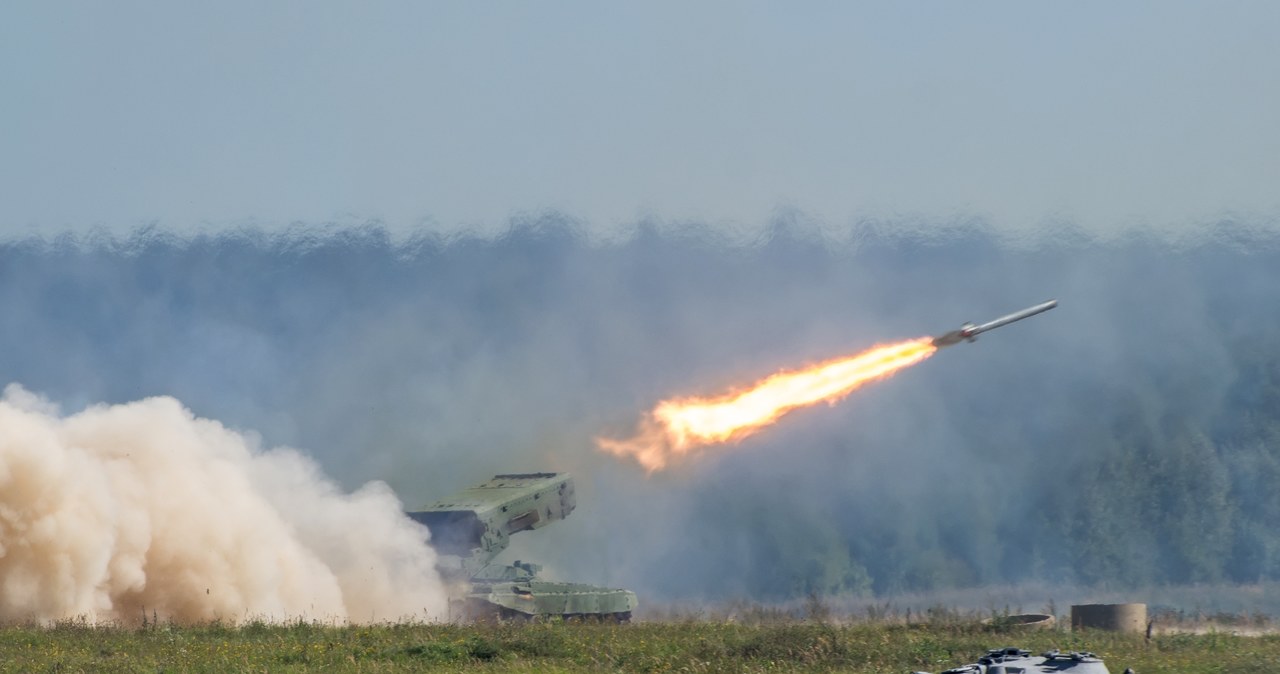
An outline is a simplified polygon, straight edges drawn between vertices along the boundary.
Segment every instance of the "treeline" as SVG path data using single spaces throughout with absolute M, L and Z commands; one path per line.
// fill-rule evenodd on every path
M 811 446 L 782 449 L 803 456 L 810 478 L 772 462 L 781 477 L 744 468 L 700 501 L 708 509 L 741 515 L 755 533 L 744 538 L 727 525 L 697 527 L 692 536 L 716 539 L 708 547 L 737 551 L 717 559 L 722 574 L 679 585 L 679 592 L 695 592 L 700 582 L 720 593 L 786 598 L 815 594 L 887 595 L 1002 583 L 1047 582 L 1114 589 L 1214 582 L 1250 583 L 1280 579 L 1280 363 L 1280 259 L 1269 236 L 1242 246 L 1212 240 L 1177 250 L 1156 240 L 994 253 L 983 236 L 948 242 L 937 249 L 913 240 L 886 248 L 896 264 L 890 285 L 910 280 L 910 263 L 924 249 L 932 266 L 928 276 L 967 279 L 966 260 L 977 262 L 976 293 L 1011 294 L 988 286 L 988 269 L 1005 267 L 999 277 L 1028 288 L 1058 288 L 1067 311 L 1046 315 L 1035 328 L 1021 326 L 940 355 L 920 369 L 942 366 L 941 358 L 966 360 L 927 375 L 938 390 L 922 394 L 924 374 L 911 373 L 910 392 L 869 392 L 829 414 L 850 414 L 852 421 L 799 440 Z M 886 433 L 878 415 L 920 416 L 918 430 Z M 876 479 L 834 478 L 870 457 Z M 876 412 L 862 416 L 853 406 L 873 405 Z M 883 394 L 894 399 L 883 406 L 869 398 Z M 1044 298 L 1034 293 L 1020 295 L 1024 304 Z
M 784 220 L 760 242 L 725 243 L 712 234 L 641 227 L 631 240 L 604 245 L 587 242 L 555 217 L 519 224 L 499 239 L 419 237 L 399 244 L 381 229 L 230 234 L 179 239 L 151 229 L 130 237 L 0 243 L 0 378 L 45 394 L 68 409 L 158 394 L 176 395 L 200 414 L 306 450 L 348 487 L 383 478 L 412 506 L 509 470 L 571 470 L 579 479 L 579 508 L 571 519 L 513 549 L 565 578 L 625 585 L 651 597 L 794 597 L 814 593 L 878 594 L 1037 580 L 1121 587 L 1169 583 L 1280 580 L 1280 279 L 1280 234 L 1224 224 L 1191 241 L 1148 236 L 1102 243 L 1068 230 L 1010 243 L 972 223 L 902 235 L 890 226 L 866 226 L 835 243 Z M 934 334 L 1051 298 L 1062 301 L 1055 311 L 956 347 L 836 404 L 794 413 L 766 432 L 653 477 L 593 450 L 593 436 L 628 430 L 642 412 L 664 396 L 714 393 L 776 371 L 901 338 Z

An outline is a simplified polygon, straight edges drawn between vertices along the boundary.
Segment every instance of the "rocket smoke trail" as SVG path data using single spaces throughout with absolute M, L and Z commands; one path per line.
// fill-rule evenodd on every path
M 197 418 L 172 398 L 158 397 L 122 405 L 98 406 L 67 416 L 19 386 L 9 385 L 0 399 L 0 621 L 82 618 L 95 622 L 136 622 L 146 614 L 178 622 L 315 619 L 360 622 L 444 617 L 447 603 L 423 529 L 404 516 L 399 501 L 384 484 L 371 483 L 351 494 L 341 493 L 306 457 L 289 449 L 259 450 L 254 440 L 210 420 Z

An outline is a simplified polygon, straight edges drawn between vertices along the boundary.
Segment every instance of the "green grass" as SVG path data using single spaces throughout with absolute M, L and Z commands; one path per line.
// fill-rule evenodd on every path
M 1139 674 L 1251 674 L 1280 671 L 1280 635 L 1242 637 L 1221 633 L 1197 635 L 1158 635 L 1148 642 L 1141 636 L 1100 632 L 1034 631 L 995 628 L 971 620 L 918 626 L 866 623 L 843 626 L 800 622 L 754 625 L 720 622 L 688 621 L 615 625 L 547 623 L 466 626 L 434 624 L 331 626 L 311 624 L 127 628 L 97 627 L 71 622 L 48 627 L 16 626 L 0 628 L 0 672 L 462 672 L 876 672 L 906 674 L 914 670 L 938 671 L 972 661 L 989 647 L 1018 646 L 1037 652 L 1051 648 L 1092 651 L 1104 657 L 1114 674 L 1132 666 Z

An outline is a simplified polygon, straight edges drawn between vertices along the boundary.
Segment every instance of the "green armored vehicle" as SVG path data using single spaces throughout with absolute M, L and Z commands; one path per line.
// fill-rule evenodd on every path
M 494 563 L 493 559 L 508 547 L 511 535 L 521 531 L 540 528 L 568 516 L 576 506 L 572 478 L 564 473 L 497 474 L 490 480 L 464 490 L 408 515 L 430 529 L 432 545 L 439 555 L 438 568 L 445 579 L 456 591 L 451 605 L 452 616 L 465 620 L 524 619 L 559 616 L 568 619 L 585 619 L 627 622 L 637 602 L 634 592 L 582 584 L 537 580 L 540 565 L 516 561 L 509 565 Z

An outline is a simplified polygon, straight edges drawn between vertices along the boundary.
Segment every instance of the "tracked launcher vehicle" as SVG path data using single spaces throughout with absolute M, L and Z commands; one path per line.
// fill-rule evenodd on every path
M 632 591 L 581 584 L 538 580 L 541 566 L 517 560 L 508 565 L 492 561 L 509 546 L 510 537 L 518 532 L 537 529 L 567 517 L 576 506 L 572 477 L 564 473 L 500 474 L 483 483 L 458 492 L 408 516 L 430 529 L 431 543 L 438 555 L 437 565 L 444 579 L 456 590 L 450 605 L 452 617 L 464 620 L 519 620 L 553 617 L 577 620 L 629 621 L 638 601 Z

